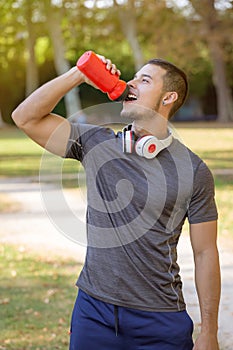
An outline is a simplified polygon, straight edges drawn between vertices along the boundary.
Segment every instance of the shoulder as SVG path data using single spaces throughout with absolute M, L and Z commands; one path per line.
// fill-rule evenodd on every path
M 87 139 L 91 137 L 116 137 L 115 133 L 114 132 L 111 128 L 97 125 L 88 124 L 84 124 L 71 122 L 70 124 L 71 126 L 71 136 L 75 139 L 80 138 L 85 139 L 83 138 Z
M 184 158 L 184 154 L 186 159 L 188 158 L 190 161 L 190 165 L 191 163 L 194 172 L 194 176 L 197 172 L 205 172 L 210 173 L 210 170 L 204 160 L 202 159 L 195 153 L 179 140 L 175 138 L 173 142 L 173 147 L 172 154 L 174 154 L 174 156 L 179 156 L 177 157 L 183 156 L 180 158 Z
M 101 126 L 89 124 L 85 124 L 74 122 L 70 122 L 71 130 L 69 139 L 67 147 L 66 158 L 75 158 L 79 160 L 83 159 L 84 154 L 85 155 L 97 145 L 105 144 L 106 141 L 110 141 L 118 137 L 112 129 L 108 127 Z

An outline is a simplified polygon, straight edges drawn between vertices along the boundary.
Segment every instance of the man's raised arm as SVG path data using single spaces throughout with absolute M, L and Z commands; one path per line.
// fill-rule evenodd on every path
M 63 96 L 76 86 L 80 85 L 81 83 L 85 82 L 85 76 L 79 71 L 77 67 L 73 67 L 69 71 L 45 84 L 36 90 L 19 105 L 12 113 L 12 118 L 18 127 L 24 131 L 28 136 L 40 145 L 56 155 L 63 156 L 65 155 L 66 148 L 70 132 L 70 125 L 69 121 L 62 117 L 51 113 L 51 112 Z

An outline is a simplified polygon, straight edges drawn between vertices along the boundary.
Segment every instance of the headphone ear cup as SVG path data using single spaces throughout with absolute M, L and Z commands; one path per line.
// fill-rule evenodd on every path
M 126 131 L 124 132 L 123 143 L 123 151 L 126 153 L 131 153 L 133 152 L 134 140 L 134 135 L 133 131 Z
M 153 136 L 143 136 L 143 137 L 137 140 L 135 146 L 135 150 L 138 155 L 144 157 L 148 159 L 151 159 L 155 157 L 158 153 L 158 139 Z

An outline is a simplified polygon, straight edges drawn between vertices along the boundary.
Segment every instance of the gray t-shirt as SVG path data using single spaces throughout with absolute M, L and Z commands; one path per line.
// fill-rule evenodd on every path
M 214 187 L 213 178 L 206 164 L 178 140 L 174 138 L 172 144 L 161 152 L 153 159 L 147 159 L 136 154 L 125 154 L 122 150 L 122 132 L 115 134 L 113 130 L 103 127 L 81 124 L 72 124 L 71 133 L 66 156 L 81 161 L 85 169 L 87 186 L 87 237 L 88 245 L 85 263 L 76 285 L 90 295 L 103 301 L 121 306 L 150 311 L 180 311 L 185 309 L 176 248 L 186 216 L 191 224 L 210 221 L 217 219 L 217 212 L 214 198 Z

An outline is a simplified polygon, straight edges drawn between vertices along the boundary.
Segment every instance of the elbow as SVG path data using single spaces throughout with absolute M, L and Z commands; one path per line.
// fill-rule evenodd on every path
M 23 112 L 21 106 L 19 106 L 12 112 L 11 117 L 12 119 L 18 128 L 19 127 L 20 129 L 24 129 L 25 124 L 26 124 L 24 119 L 23 116 Z
M 17 109 L 16 109 L 12 112 L 11 117 L 12 119 L 17 126 Z

